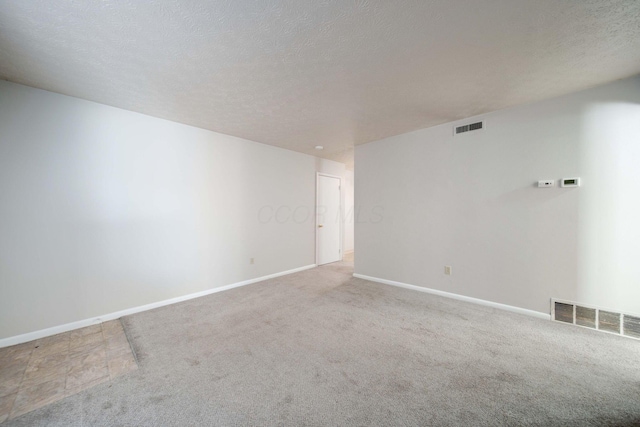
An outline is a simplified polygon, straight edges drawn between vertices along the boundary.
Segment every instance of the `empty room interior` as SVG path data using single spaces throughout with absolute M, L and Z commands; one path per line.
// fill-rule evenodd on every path
M 640 0 L 398 0 L 310 1 L 266 0 L 85 1 L 0 0 L 0 426 L 640 426 Z

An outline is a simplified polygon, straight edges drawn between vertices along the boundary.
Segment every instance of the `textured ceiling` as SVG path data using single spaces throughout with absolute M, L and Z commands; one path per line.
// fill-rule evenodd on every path
M 640 0 L 379 0 L 222 0 L 140 1 L 136 0 L 28 1 L 0 0 L 0 78 L 306 153 L 352 163 L 354 145 L 510 106 L 555 96 L 640 73 Z M 312 148 L 319 143 L 327 148 L 321 154 Z

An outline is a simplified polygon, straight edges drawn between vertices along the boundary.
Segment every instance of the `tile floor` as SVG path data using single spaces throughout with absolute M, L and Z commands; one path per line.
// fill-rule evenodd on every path
M 93 386 L 134 370 L 138 367 L 120 320 L 115 320 L 5 348 L 0 348 L 0 423 L 8 419 L 12 419 L 38 408 L 79 392 Z

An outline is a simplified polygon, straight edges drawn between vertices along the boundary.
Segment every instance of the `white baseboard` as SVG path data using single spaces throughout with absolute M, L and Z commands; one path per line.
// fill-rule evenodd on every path
M 130 308 L 96 317 L 91 318 L 69 323 L 45 329 L 2 339 L 0 339 L 0 348 L 6 347 L 31 341 L 42 338 L 112 320 L 125 316 L 160 307 L 173 304 L 227 290 L 282 276 L 302 271 L 316 267 L 316 264 L 305 266 L 248 280 L 199 292 L 144 305 Z
M 442 291 L 419 286 L 373 277 L 360 274 L 353 274 L 354 277 L 370 281 L 394 286 L 440 296 L 490 307 L 530 316 L 546 320 L 551 320 L 551 315 L 544 313 L 522 308 L 494 302 L 461 295 Z

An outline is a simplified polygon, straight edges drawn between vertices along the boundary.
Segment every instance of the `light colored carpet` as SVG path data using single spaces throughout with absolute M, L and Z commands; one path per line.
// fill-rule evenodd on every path
M 549 426 L 622 426 L 640 424 L 640 342 L 352 278 L 349 263 L 338 263 L 127 317 L 122 319 L 139 358 L 140 370 L 9 422 L 8 426 L 30 425 L 99 426 L 269 425 L 430 426 L 532 425 Z

